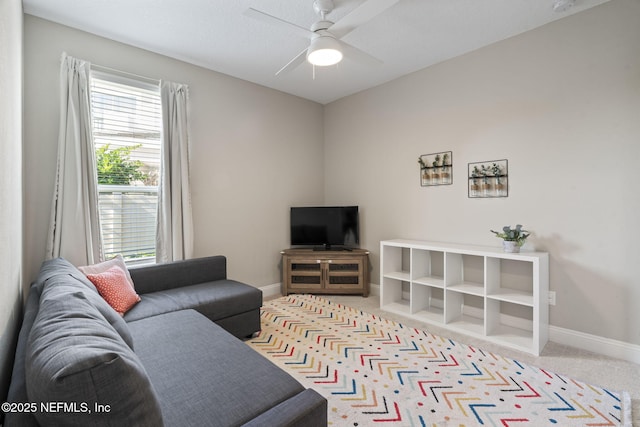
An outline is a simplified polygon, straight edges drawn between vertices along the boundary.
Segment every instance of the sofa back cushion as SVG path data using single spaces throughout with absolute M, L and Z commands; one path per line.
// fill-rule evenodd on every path
M 132 267 L 129 272 L 138 294 L 142 294 L 161 291 L 219 280 L 223 280 L 227 278 L 226 269 L 226 257 L 218 255 L 206 257 L 190 259 L 137 267 Z
M 46 288 L 47 298 L 65 298 L 67 294 L 78 292 L 82 292 L 91 303 L 104 317 L 107 321 L 120 335 L 127 344 L 133 349 L 133 340 L 127 325 L 120 314 L 115 311 L 104 299 L 90 280 L 74 266 L 66 260 L 62 258 L 56 258 L 44 262 L 37 280 L 32 286 L 36 292 L 43 295 Z
M 31 286 L 24 310 L 24 315 L 22 324 L 17 343 L 13 369 L 11 376 L 11 381 L 7 398 L 7 402 L 23 403 L 28 402 L 28 397 L 26 389 L 25 358 L 28 337 L 39 308 L 40 289 L 34 286 Z M 37 421 L 32 413 L 25 411 L 17 412 L 9 412 L 5 414 L 4 427 L 38 427 Z
M 139 359 L 128 345 L 96 306 L 87 293 L 80 290 L 73 292 L 60 292 L 60 287 L 47 283 L 42 290 L 39 310 L 28 338 L 25 362 L 27 393 L 30 402 L 36 402 L 40 409 L 35 415 L 41 425 L 95 426 L 120 425 L 159 426 L 163 424 L 160 408 L 155 392 Z M 51 409 L 45 405 L 54 405 Z

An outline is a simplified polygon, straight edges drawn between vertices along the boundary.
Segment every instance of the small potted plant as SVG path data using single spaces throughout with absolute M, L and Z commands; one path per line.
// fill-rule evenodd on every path
M 480 176 L 481 176 L 481 172 L 479 168 L 476 166 L 474 166 L 471 175 L 472 179 L 470 187 L 471 191 L 471 196 L 473 197 L 477 197 L 478 195 L 479 186 L 477 181 Z
M 491 190 L 491 185 L 489 181 L 490 172 L 489 168 L 485 165 L 481 165 L 482 184 L 481 188 L 484 196 L 489 196 L 490 188 Z
M 434 161 L 432 163 L 433 169 L 433 173 L 432 175 L 434 183 L 439 183 L 440 177 L 440 173 L 438 169 L 440 165 L 440 159 L 441 159 L 439 154 L 438 153 L 435 157 Z
M 441 179 L 443 184 L 450 184 L 451 182 L 451 176 L 448 167 L 450 162 L 449 161 L 449 154 L 444 152 L 442 160 L 442 168 Z
M 503 238 L 503 247 L 505 252 L 516 253 L 520 251 L 520 247 L 525 243 L 526 239 L 530 236 L 530 232 L 526 230 L 522 229 L 522 225 L 518 224 L 513 230 L 510 226 L 504 226 L 501 233 L 490 229 L 497 237 Z
M 497 163 L 493 163 L 491 167 L 491 171 L 493 175 L 495 178 L 495 186 L 496 192 L 498 196 L 504 196 L 506 195 L 506 191 L 504 183 L 502 183 L 501 178 L 501 167 Z
M 429 182 L 430 177 L 428 172 L 428 168 L 421 155 L 419 158 L 418 156 L 418 162 L 420 166 L 421 174 L 421 181 L 423 185 L 427 185 Z

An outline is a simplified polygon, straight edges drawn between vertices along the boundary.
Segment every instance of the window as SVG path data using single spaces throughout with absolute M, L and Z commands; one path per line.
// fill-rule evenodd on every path
M 160 173 L 161 127 L 161 116 L 160 91 L 158 86 L 93 70 L 91 78 L 91 91 L 92 125 L 95 148 L 98 179 L 99 205 L 103 250 L 106 259 L 119 254 L 129 263 L 154 259 L 155 255 L 158 182 Z

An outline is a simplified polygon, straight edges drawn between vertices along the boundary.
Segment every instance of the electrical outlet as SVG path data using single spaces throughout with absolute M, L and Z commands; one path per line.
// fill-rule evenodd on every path
M 548 294 L 548 301 L 549 305 L 555 306 L 556 304 L 556 292 L 554 291 L 549 291 Z

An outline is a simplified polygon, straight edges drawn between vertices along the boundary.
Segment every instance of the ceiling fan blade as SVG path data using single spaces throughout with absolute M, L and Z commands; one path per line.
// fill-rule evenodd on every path
M 339 41 L 345 58 L 351 59 L 355 61 L 364 65 L 373 66 L 378 66 L 383 64 L 383 61 L 382 61 L 359 49 L 349 44 L 342 41 Z
M 265 22 L 278 26 L 285 28 L 301 36 L 301 37 L 310 38 L 314 33 L 307 29 L 274 16 L 270 15 L 258 10 L 250 8 L 244 11 L 244 15 Z
M 339 39 L 352 31 L 359 26 L 367 22 L 387 9 L 396 4 L 399 0 L 368 0 L 339 20 L 329 28 L 329 31 Z
M 306 53 L 309 48 L 306 48 L 301 52 L 288 63 L 278 71 L 274 74 L 277 76 L 281 74 L 285 74 L 291 71 L 296 68 L 303 63 L 306 59 Z

